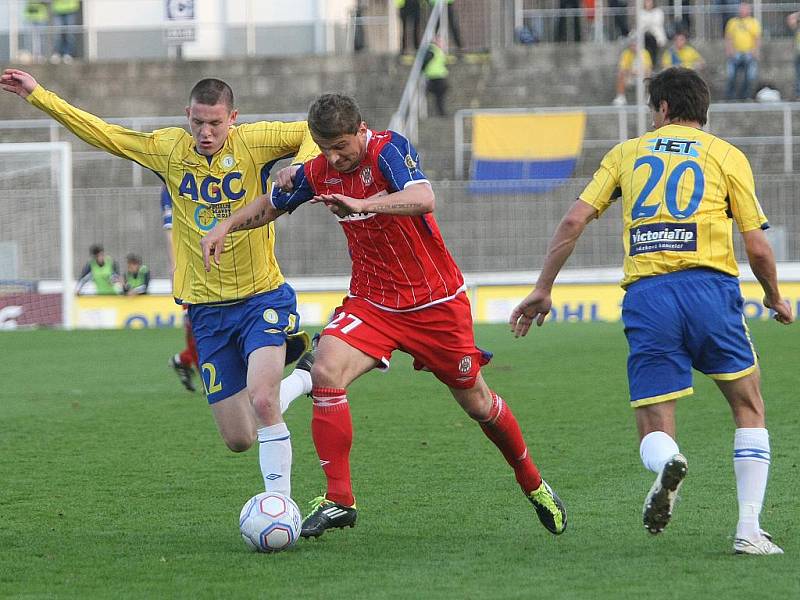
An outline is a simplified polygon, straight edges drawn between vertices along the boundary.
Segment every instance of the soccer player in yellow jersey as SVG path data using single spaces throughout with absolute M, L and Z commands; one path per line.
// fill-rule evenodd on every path
M 157 173 L 165 183 L 172 202 L 175 261 L 173 293 L 179 303 L 188 304 L 208 401 L 226 445 L 235 452 L 245 451 L 258 439 L 260 464 L 266 490 L 290 495 L 291 441 L 281 414 L 281 395 L 293 398 L 310 390 L 310 373 L 298 369 L 281 385 L 287 336 L 298 331 L 295 291 L 285 283 L 274 254 L 274 231 L 272 227 L 233 233 L 225 239 L 226 255 L 206 273 L 199 241 L 219 221 L 265 192 L 269 168 L 276 160 L 295 155 L 299 164 L 319 153 L 304 123 L 262 122 L 235 126 L 236 114 L 232 89 L 219 79 L 205 79 L 194 85 L 186 112 L 191 133 L 177 126 L 146 133 L 125 129 L 76 108 L 38 84 L 29 73 L 7 68 L 0 78 L 1 89 L 15 93 L 48 114 L 86 142 L 120 157 L 131 159 Z
M 534 321 L 540 326 L 551 308 L 551 290 L 556 277 L 588 223 L 599 216 L 620 196 L 624 225 L 624 296 L 622 315 L 629 345 L 628 372 L 630 396 L 641 440 L 640 453 L 643 464 L 658 475 L 644 503 L 643 524 L 653 534 L 660 533 L 669 522 L 676 495 L 687 472 L 687 463 L 675 440 L 675 399 L 692 394 L 692 367 L 712 377 L 730 405 L 736 426 L 733 457 L 739 504 L 739 518 L 734 545 L 734 552 L 748 554 L 779 554 L 783 552 L 760 527 L 759 520 L 771 457 L 756 355 L 744 319 L 732 238 L 732 223 L 741 231 L 750 265 L 764 292 L 764 302 L 779 323 L 789 324 L 794 320 L 789 303 L 780 295 L 773 253 L 764 233 L 767 222 L 755 194 L 752 171 L 744 154 L 726 141 L 703 131 L 709 103 L 708 87 L 695 71 L 674 66 L 653 77 L 648 86 L 655 130 L 617 145 L 603 159 L 593 178 L 563 218 L 550 242 L 544 264 L 535 288 L 513 311 L 509 321 L 516 336 L 525 336 Z

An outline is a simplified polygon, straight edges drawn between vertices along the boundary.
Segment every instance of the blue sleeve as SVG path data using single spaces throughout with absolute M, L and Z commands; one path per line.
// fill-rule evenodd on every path
M 393 191 L 402 191 L 410 182 L 419 181 L 428 181 L 420 167 L 419 154 L 410 141 L 403 136 L 395 132 L 391 132 L 392 138 L 382 149 L 378 157 L 378 164 L 381 171 Z
M 163 229 L 172 229 L 172 201 L 166 186 L 163 186 L 161 190 L 160 200 Z
M 290 192 L 284 192 L 276 186 L 273 186 L 271 201 L 274 207 L 279 210 L 287 211 L 291 213 L 301 205 L 314 197 L 315 193 L 305 175 L 305 171 L 304 166 L 300 166 L 294 177 L 294 189 Z

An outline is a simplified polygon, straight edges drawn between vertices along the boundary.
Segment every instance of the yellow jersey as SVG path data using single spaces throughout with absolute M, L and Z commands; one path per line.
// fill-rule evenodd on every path
M 630 48 L 625 48 L 619 57 L 618 68 L 620 70 L 632 71 L 634 67 L 634 62 L 635 56 L 634 51 Z M 649 52 L 643 50 L 639 52 L 643 67 L 645 72 L 649 73 L 653 69 L 652 60 Z
M 756 47 L 758 39 L 761 37 L 762 29 L 758 20 L 753 17 L 734 17 L 729 20 L 725 28 L 725 38 L 730 40 L 734 51 L 738 53 L 751 53 Z
M 673 48 L 668 49 L 663 52 L 661 63 L 663 68 L 668 68 L 674 66 L 680 66 L 691 69 L 696 69 L 698 64 L 703 61 L 702 57 L 696 49 L 689 45 L 685 45 L 680 50 Z
M 624 259 L 622 288 L 641 278 L 697 267 L 711 268 L 735 276 L 739 274 L 733 247 L 732 220 L 741 232 L 768 227 L 767 221 L 755 193 L 753 174 L 748 160 L 740 150 L 722 139 L 694 127 L 672 124 L 619 144 L 606 154 L 590 182 L 579 197 L 602 214 L 616 198 L 622 197 Z
M 219 267 L 212 262 L 211 272 L 205 272 L 199 241 L 215 224 L 268 190 L 267 179 L 271 166 L 278 160 L 296 155 L 296 162 L 303 163 L 320 153 L 311 137 L 305 122 L 260 122 L 232 127 L 222 148 L 211 159 L 196 152 L 194 139 L 185 129 L 174 127 L 143 133 L 107 123 L 98 117 L 74 107 L 53 93 L 38 85 L 27 98 L 30 103 L 48 114 L 86 142 L 115 155 L 132 160 L 153 171 L 165 182 L 172 201 L 173 219 L 172 235 L 175 252 L 175 271 L 173 275 L 173 293 L 177 301 L 187 304 L 233 302 L 277 288 L 284 280 L 274 253 L 275 235 L 273 224 L 256 229 L 234 232 L 228 236 Z

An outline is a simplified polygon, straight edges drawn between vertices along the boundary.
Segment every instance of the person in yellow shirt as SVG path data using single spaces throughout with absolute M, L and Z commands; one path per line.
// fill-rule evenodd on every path
M 220 79 L 203 79 L 192 88 L 186 113 L 190 132 L 176 126 L 145 133 L 113 125 L 71 105 L 39 84 L 28 72 L 7 68 L 0 77 L 0 87 L 25 99 L 30 104 L 48 114 L 84 141 L 119 157 L 130 159 L 155 172 L 164 182 L 172 202 L 172 236 L 175 248 L 173 293 L 178 303 L 188 305 L 208 402 L 227 447 L 236 452 L 246 451 L 258 440 L 260 464 L 266 490 L 290 495 L 291 445 L 289 432 L 282 418 L 282 401 L 311 391 L 310 373 L 297 369 L 282 383 L 287 337 L 298 331 L 295 291 L 286 284 L 274 254 L 275 232 L 272 227 L 234 233 L 225 239 L 226 255 L 222 262 L 206 273 L 199 241 L 219 221 L 266 192 L 270 168 L 278 159 L 294 157 L 299 164 L 319 154 L 305 123 L 259 122 L 235 126 L 237 116 L 232 89 Z
M 688 37 L 686 33 L 680 31 L 675 33 L 672 42 L 672 46 L 663 53 L 661 63 L 663 68 L 668 68 L 674 66 L 680 66 L 696 70 L 701 70 L 705 65 L 705 61 L 697 50 L 688 43 Z
M 764 302 L 779 323 L 790 324 L 794 320 L 790 304 L 780 294 L 773 252 L 763 230 L 769 226 L 756 196 L 751 166 L 743 153 L 728 142 L 701 129 L 706 122 L 710 96 L 707 85 L 694 70 L 674 66 L 651 78 L 648 87 L 654 130 L 617 145 L 606 154 L 589 184 L 564 216 L 549 244 L 542 271 L 533 291 L 513 310 L 509 322 L 516 336 L 526 336 L 533 322 L 542 325 L 552 306 L 551 291 L 555 280 L 587 225 L 619 198 L 622 206 L 624 262 L 622 317 L 629 346 L 628 371 L 630 398 L 640 436 L 640 456 L 645 467 L 658 474 L 643 506 L 643 524 L 652 535 L 662 532 L 671 519 L 674 501 L 689 467 L 675 440 L 675 405 L 678 398 L 692 394 L 692 368 L 712 377 L 731 407 L 736 426 L 733 459 L 740 510 L 733 551 L 744 554 L 782 554 L 782 550 L 760 527 L 759 521 L 770 463 L 770 446 L 765 421 L 758 360 L 744 318 L 732 232 L 734 223 L 741 233 L 749 263 L 764 292 Z
M 725 28 L 725 47 L 727 59 L 727 77 L 726 100 L 743 100 L 752 98 L 756 81 L 758 76 L 758 62 L 760 53 L 761 33 L 761 25 L 758 20 L 751 16 L 752 9 L 750 3 L 742 2 L 739 6 L 739 16 L 730 19 Z M 737 89 L 736 83 L 741 73 L 741 83 Z
M 625 94 L 626 88 L 633 84 L 634 80 L 633 78 L 638 75 L 636 60 L 638 42 L 634 32 L 627 37 L 627 45 L 620 56 L 618 64 L 618 70 L 616 82 L 616 95 L 612 103 L 614 106 L 623 106 L 628 103 Z M 645 50 L 639 50 L 638 53 L 643 77 L 649 77 L 653 68 L 652 60 L 650 54 Z

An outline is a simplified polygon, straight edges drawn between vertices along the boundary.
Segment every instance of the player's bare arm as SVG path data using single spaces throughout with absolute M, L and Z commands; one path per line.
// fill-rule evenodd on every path
M 542 270 L 533 291 L 513 310 L 508 322 L 515 337 L 526 336 L 534 320 L 541 327 L 552 306 L 551 291 L 556 277 L 574 249 L 587 224 L 597 216 L 597 209 L 578 198 L 562 219 L 550 241 Z
M 221 255 L 224 251 L 225 239 L 228 234 L 247 229 L 253 229 L 269 224 L 286 211 L 277 210 L 272 204 L 269 195 L 261 195 L 253 202 L 231 214 L 228 218 L 220 222 L 199 241 L 203 252 L 204 265 L 207 272 L 212 268 L 210 260 L 213 253 L 215 264 L 219 265 Z
M 358 199 L 338 194 L 322 195 L 315 196 L 310 202 L 317 203 L 325 203 L 331 211 L 341 217 L 351 214 L 365 213 L 388 214 L 402 216 L 415 216 L 433 212 L 435 207 L 435 196 L 431 187 L 427 182 L 407 186 L 404 190 L 388 194 L 383 193 L 364 199 Z
M 794 319 L 789 301 L 783 299 L 779 290 L 776 265 L 772 249 L 763 230 L 756 229 L 742 233 L 749 262 L 754 274 L 761 285 L 764 293 L 764 306 L 775 311 L 775 319 L 782 324 L 791 324 Z
M 16 69 L 11 68 L 5 69 L 0 78 L 0 86 L 4 90 L 18 95 L 24 99 L 34 90 L 37 85 L 36 80 L 29 73 Z

